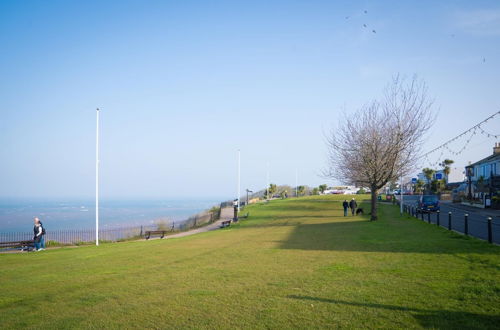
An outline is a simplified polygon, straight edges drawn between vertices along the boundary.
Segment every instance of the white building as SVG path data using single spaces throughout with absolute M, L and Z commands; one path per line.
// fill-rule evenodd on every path
M 443 170 L 441 169 L 436 171 L 433 176 L 432 180 L 439 178 L 441 179 L 445 178 L 447 183 L 452 183 L 461 182 L 465 181 L 465 174 L 464 170 L 458 167 L 450 167 L 450 172 L 448 176 L 445 175 Z M 417 175 L 417 179 L 422 181 L 426 184 L 430 183 L 422 172 Z
M 466 167 L 466 171 L 471 177 L 471 182 L 477 182 L 481 178 L 488 181 L 491 175 L 496 176 L 500 175 L 500 143 L 495 143 L 495 147 L 493 149 L 493 154 L 481 160 L 467 166 Z

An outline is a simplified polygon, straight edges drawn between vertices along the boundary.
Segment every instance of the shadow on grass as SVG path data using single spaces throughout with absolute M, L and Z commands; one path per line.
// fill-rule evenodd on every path
M 348 251 L 373 252 L 434 253 L 442 254 L 471 253 L 494 253 L 492 246 L 485 244 L 466 244 L 472 241 L 461 235 L 450 233 L 455 239 L 442 235 L 445 233 L 436 231 L 434 227 L 420 226 L 410 220 L 400 220 L 396 225 L 381 221 L 373 222 L 362 221 L 333 222 L 295 225 L 295 229 L 286 239 L 280 242 L 279 248 L 284 249 L 317 250 Z
M 381 309 L 389 311 L 396 311 L 409 312 L 417 321 L 422 327 L 429 328 L 470 329 L 468 328 L 489 329 L 498 329 L 498 324 L 500 324 L 500 315 L 491 315 L 472 313 L 460 311 L 436 310 L 427 310 L 401 306 L 388 305 L 375 303 L 368 303 L 352 302 L 333 299 L 307 296 L 289 295 L 287 298 L 335 304 L 346 305 L 355 307 Z
M 365 203 L 360 204 L 367 212 L 361 216 L 352 217 L 351 215 L 344 217 L 341 208 L 340 201 L 322 200 L 294 200 L 292 204 L 286 201 L 269 205 L 268 212 L 245 225 L 241 229 L 258 227 L 267 228 L 283 226 L 294 227 L 286 238 L 273 242 L 278 243 L 278 248 L 285 249 L 347 251 L 370 252 L 433 253 L 438 254 L 476 253 L 489 254 L 498 252 L 496 248 L 476 241 L 455 233 L 445 233 L 443 228 L 438 228 L 424 224 L 417 220 L 403 217 L 399 214 L 399 208 L 387 205 L 379 205 L 379 221 L 369 221 L 369 206 Z

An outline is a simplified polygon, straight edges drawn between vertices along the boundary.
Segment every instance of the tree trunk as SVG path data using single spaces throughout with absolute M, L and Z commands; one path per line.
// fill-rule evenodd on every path
M 371 216 L 370 221 L 375 221 L 378 219 L 377 214 L 377 203 L 378 191 L 375 187 L 371 187 Z

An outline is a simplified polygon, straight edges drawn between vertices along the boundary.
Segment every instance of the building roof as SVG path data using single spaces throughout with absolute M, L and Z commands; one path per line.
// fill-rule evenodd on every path
M 489 156 L 472 164 L 466 166 L 466 168 L 473 167 L 473 166 L 488 162 L 496 160 L 500 160 L 500 154 L 493 154 Z

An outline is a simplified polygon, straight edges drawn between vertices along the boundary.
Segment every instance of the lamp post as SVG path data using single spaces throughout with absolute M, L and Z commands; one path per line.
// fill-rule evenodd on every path
M 241 174 L 240 176 L 241 170 L 240 151 L 238 148 L 238 177 L 237 194 L 237 199 L 238 203 L 237 208 L 238 214 L 240 210 L 240 184 Z
M 266 180 L 266 194 L 267 200 L 271 199 L 269 197 L 269 162 L 267 163 Z
M 400 214 L 403 215 L 403 176 L 401 176 L 400 187 Z
M 246 191 L 246 206 L 248 206 L 249 202 L 249 193 L 253 193 L 253 191 L 252 191 L 247 188 Z
M 296 167 L 295 184 L 295 197 L 298 197 L 298 170 Z
M 468 198 L 470 202 L 472 199 L 472 182 L 471 178 L 473 173 L 473 168 L 469 167 L 468 166 L 466 174 L 467 172 L 468 186 Z
M 490 172 L 489 183 L 489 205 L 485 205 L 491 207 L 492 207 L 492 203 L 493 185 L 493 169 L 491 168 Z M 491 164 L 490 167 L 492 167 L 493 166 Z

